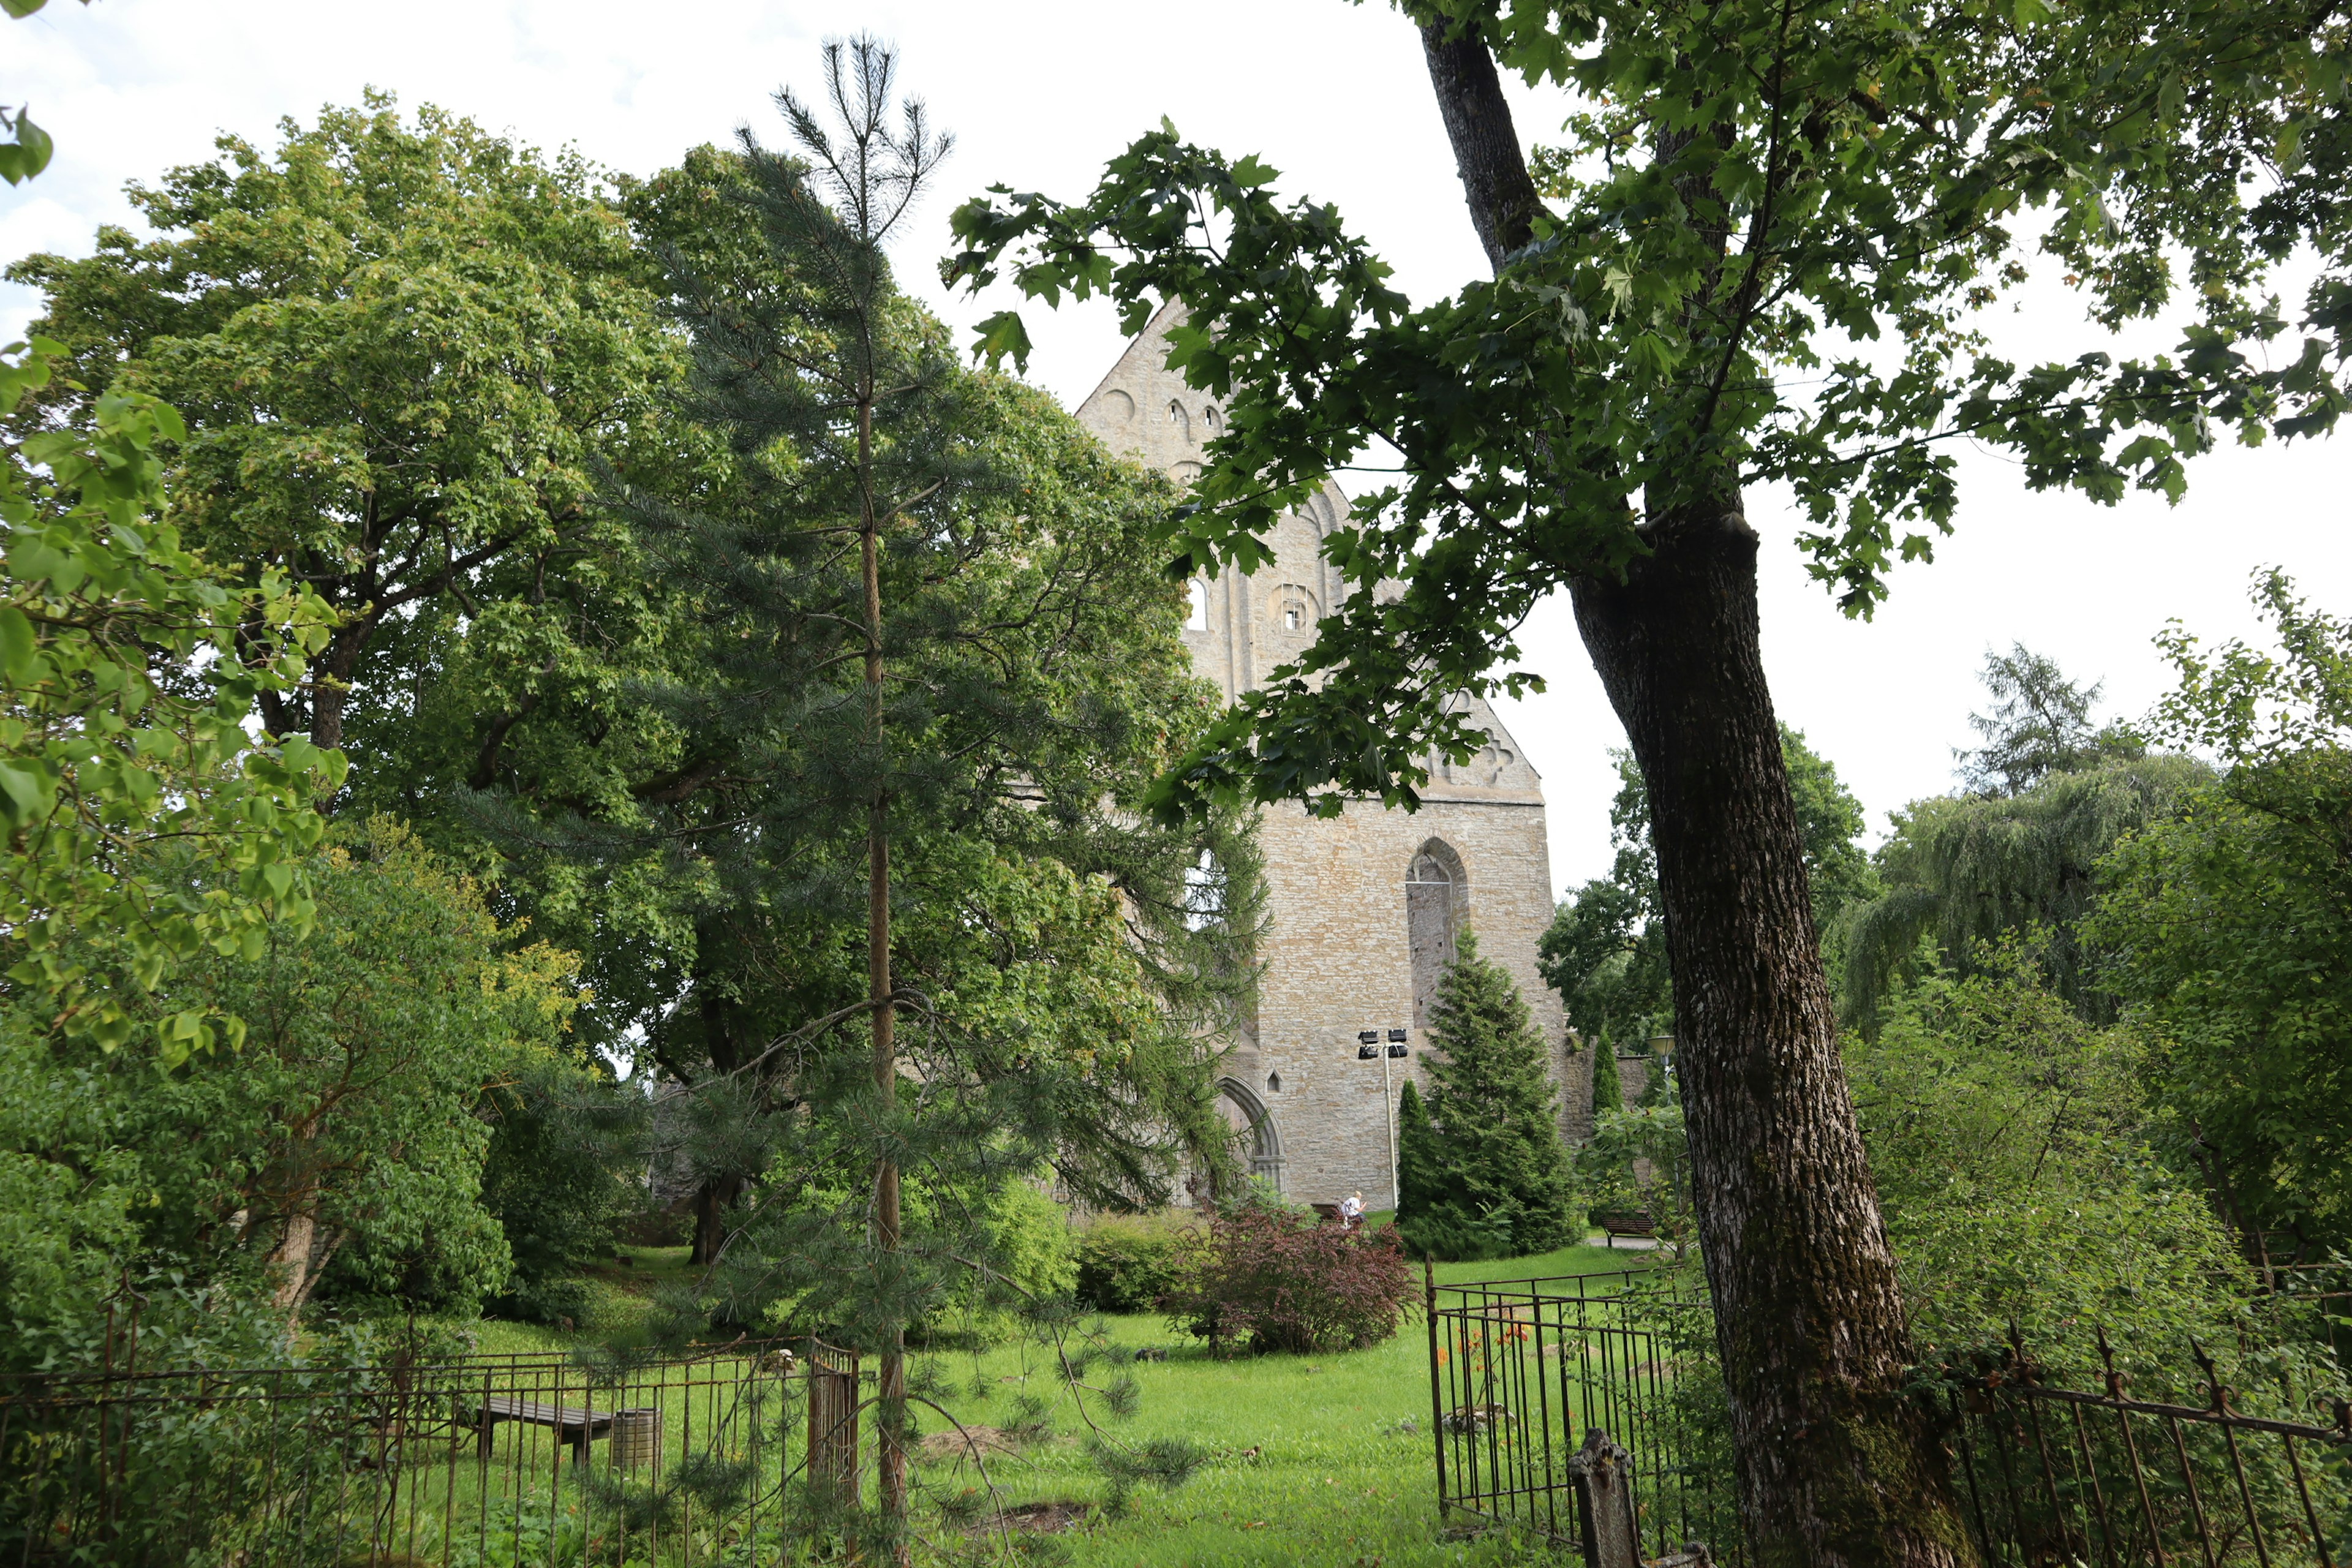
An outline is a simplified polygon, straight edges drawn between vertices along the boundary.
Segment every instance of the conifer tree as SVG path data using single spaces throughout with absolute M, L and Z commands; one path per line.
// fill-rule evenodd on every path
M 1613 1045 L 1603 1038 L 1591 1047 L 1596 1053 L 1592 1079 L 1592 1110 L 1595 1117 L 1625 1109 L 1621 1073 L 1617 1062 Z
M 1182 599 L 1141 545 L 1173 491 L 1109 455 L 1034 389 L 957 366 L 942 328 L 894 282 L 886 246 L 945 148 L 914 104 L 894 105 L 890 51 L 865 38 L 827 47 L 824 110 L 780 94 L 798 155 L 764 148 L 746 130 L 737 153 L 698 154 L 636 203 L 694 355 L 688 410 L 724 449 L 708 481 L 625 498 L 669 589 L 700 609 L 700 656 L 645 691 L 688 742 L 678 764 L 633 791 L 698 881 L 685 994 L 646 1034 L 655 1058 L 688 1093 L 678 1152 L 702 1191 L 696 1259 L 708 1268 L 664 1331 L 784 1321 L 877 1363 L 877 1560 L 908 1560 L 907 1332 L 964 1302 L 1017 1305 L 1017 1261 L 997 1255 L 988 1218 L 1004 1190 L 1044 1174 L 1097 1208 L 1162 1203 L 1177 1163 L 1169 1127 L 1204 1142 L 1220 1131 L 1202 1042 L 1252 978 L 1255 864 L 1237 812 L 1206 835 L 1146 822 L 1139 797 L 1205 713 L 1180 635 Z M 618 826 L 604 834 L 618 855 L 647 836 Z
M 1465 931 L 1439 989 L 1430 1033 L 1439 1049 L 1425 1059 L 1432 1088 L 1427 1101 L 1434 1158 L 1415 1179 L 1427 1200 L 1416 1207 L 1420 1221 L 1407 1235 L 1426 1251 L 1467 1251 L 1477 1246 L 1481 1230 L 1500 1233 L 1507 1223 L 1509 1251 L 1522 1256 L 1564 1245 L 1571 1237 L 1570 1163 L 1557 1123 L 1557 1094 L 1548 1071 L 1546 1044 L 1514 982 L 1501 967 L 1479 956 L 1475 935 Z
M 1442 1152 L 1422 1096 L 1413 1081 L 1405 1081 L 1398 1099 L 1398 1168 L 1396 1223 L 1402 1226 L 1432 1211 L 1443 1199 L 1444 1178 Z

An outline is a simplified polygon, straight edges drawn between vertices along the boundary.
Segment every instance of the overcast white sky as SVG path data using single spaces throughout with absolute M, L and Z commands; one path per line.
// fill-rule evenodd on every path
M 1397 266 L 1401 286 L 1421 300 L 1449 290 L 1482 268 L 1411 28 L 1382 5 L 1332 0 L 1187 0 L 1183 5 L 903 0 L 712 0 L 656 7 L 599 0 L 414 0 L 399 6 L 328 0 L 55 0 L 28 22 L 0 22 L 0 103 L 26 103 L 60 144 L 51 170 L 29 185 L 0 190 L 0 259 L 44 249 L 85 253 L 99 223 L 130 221 L 122 184 L 205 156 L 219 130 L 268 142 L 276 122 L 384 87 L 410 106 L 431 100 L 542 147 L 571 143 L 614 169 L 646 174 L 746 121 L 782 140 L 768 96 L 781 84 L 814 87 L 821 38 L 867 28 L 900 46 L 906 82 L 959 137 L 959 149 L 900 258 L 904 275 L 951 320 L 969 323 L 1000 304 L 942 298 L 932 269 L 953 204 L 995 182 L 1075 197 L 1108 156 L 1166 114 L 1191 138 L 1272 162 L 1286 190 L 1329 200 Z M 1765 648 L 1780 712 L 1832 760 L 1882 828 L 1887 810 L 1947 788 L 1985 649 L 2022 639 L 2081 679 L 2105 680 L 2112 713 L 2141 713 L 2168 683 L 2148 639 L 2170 617 L 2211 638 L 2252 633 L 2248 575 L 2275 563 L 2331 609 L 2352 602 L 2347 453 L 2341 443 L 2219 454 L 2193 469 L 2189 500 L 2175 510 L 2139 497 L 2113 510 L 2024 490 L 2011 465 L 1989 453 L 1969 457 L 1959 530 L 1931 566 L 1906 568 L 1874 624 L 1848 623 L 1805 577 L 1780 497 L 1752 495 L 1749 516 L 1765 535 Z M 1505 715 L 1548 783 L 1555 884 L 1568 887 L 1607 868 L 1608 750 L 1623 739 L 1590 669 L 1564 602 L 1541 610 L 1523 640 L 1551 689 Z M 1027 312 L 1039 349 L 1031 374 L 1071 404 L 1090 389 L 1121 346 L 1108 308 Z M 2032 300 L 2011 335 L 2031 353 L 2068 332 L 2063 296 Z M 16 336 L 38 306 L 28 290 L 0 285 L 0 342 Z M 1561 117 L 1558 102 L 1520 93 L 1521 134 L 1540 140 Z

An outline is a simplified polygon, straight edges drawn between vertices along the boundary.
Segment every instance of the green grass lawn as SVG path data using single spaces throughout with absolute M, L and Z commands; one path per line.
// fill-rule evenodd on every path
M 1417 1321 L 1385 1346 L 1340 1355 L 1242 1357 L 1220 1362 L 1152 1316 L 1112 1319 L 1112 1336 L 1125 1344 L 1167 1344 L 1171 1359 L 1132 1368 L 1142 1388 L 1142 1409 L 1129 1421 L 1101 1423 L 1123 1441 L 1178 1436 L 1209 1447 L 1216 1458 L 1192 1481 L 1173 1492 L 1140 1491 L 1128 1519 L 1100 1521 L 1071 1541 L 1074 1565 L 1348 1565 L 1351 1568 L 1496 1563 L 1511 1555 L 1511 1542 L 1438 1539 L 1425 1336 Z M 1037 1347 L 1012 1346 L 981 1356 L 947 1357 L 960 1420 L 1005 1421 L 1023 1390 L 1053 1398 L 1057 1439 L 990 1467 L 1011 1501 L 1099 1499 L 1105 1488 L 1080 1452 L 1084 1427 Z M 1582 1246 L 1535 1258 L 1440 1267 L 1441 1284 L 1596 1272 L 1642 1264 L 1642 1259 Z M 929 1479 L 951 1482 L 943 1465 Z
M 1209 1448 L 1214 1458 L 1190 1483 L 1171 1492 L 1139 1490 L 1126 1519 L 1099 1519 L 1065 1538 L 1073 1568 L 1167 1568 L 1194 1564 L 1390 1568 L 1505 1563 L 1517 1548 L 1502 1539 L 1441 1540 L 1436 1520 L 1426 1341 L 1417 1316 L 1394 1341 L 1369 1351 L 1338 1355 L 1242 1357 L 1221 1362 L 1154 1315 L 1109 1319 L 1109 1336 L 1125 1346 L 1166 1345 L 1170 1359 L 1131 1366 L 1142 1393 L 1139 1413 L 1122 1422 L 1094 1413 L 1103 1430 L 1123 1442 L 1177 1436 Z M 949 1391 L 940 1399 L 962 1423 L 1011 1426 L 1024 1394 L 1047 1403 L 1054 1436 L 1014 1455 L 991 1456 L 988 1478 L 1012 1504 L 1062 1500 L 1098 1503 L 1108 1488 L 1082 1452 L 1087 1427 L 1041 1345 L 1018 1342 L 984 1352 L 939 1352 L 934 1372 Z M 1440 1267 L 1441 1284 L 1643 1268 L 1649 1255 L 1580 1246 L 1533 1258 Z M 635 1268 L 599 1269 L 599 1315 L 583 1332 L 619 1329 L 661 1279 L 684 1274 L 683 1249 L 635 1249 Z M 481 1325 L 484 1350 L 562 1349 L 581 1336 L 509 1323 Z M 980 1483 L 973 1467 L 943 1460 L 920 1465 L 921 1479 L 946 1492 Z M 939 1415 L 924 1409 L 917 1418 L 927 1434 L 949 1430 Z

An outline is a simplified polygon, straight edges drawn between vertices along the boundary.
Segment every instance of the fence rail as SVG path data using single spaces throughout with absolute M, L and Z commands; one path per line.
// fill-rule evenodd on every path
M 1948 1446 L 1980 1554 L 1988 1564 L 2102 1563 L 2106 1568 L 2167 1568 L 2171 1565 L 2337 1568 L 2352 1547 L 2352 1405 L 2340 1395 L 2275 1391 L 2276 1406 L 2326 1412 L 2327 1425 L 2240 1410 L 2221 1370 L 2201 1347 L 2191 1347 L 2202 1403 L 2133 1396 L 2103 1335 L 2096 1388 L 2084 1388 L 2035 1360 L 2018 1341 L 1997 1364 L 1960 1373 L 1952 1382 Z
M 1720 1562 L 1741 1560 L 1728 1486 L 1728 1452 L 1711 1452 L 1722 1424 L 1707 1419 L 1704 1406 L 1719 1393 L 1712 1361 L 1712 1321 L 1704 1302 L 1662 1296 L 1654 1272 L 1633 1271 L 1464 1286 L 1425 1284 L 1434 1452 L 1441 1516 L 1531 1531 L 1556 1547 L 1584 1547 L 1572 1457 L 1596 1429 L 1630 1452 L 1633 1531 L 1645 1555 L 1664 1558 L 1693 1539 L 1711 1542 Z
M 0 1378 L 0 1568 L 73 1563 L 257 1568 L 502 1568 L 599 1563 L 695 1563 L 774 1552 L 812 1521 L 803 1476 L 824 1474 L 836 1506 L 856 1477 L 860 1384 L 854 1361 L 820 1344 L 744 1341 L 685 1357 L 593 1366 L 557 1353 L 482 1356 L 428 1365 L 219 1369 Z M 807 1417 L 813 1384 L 824 1412 L 813 1430 Z
M 2039 1359 L 2017 1338 L 2001 1354 L 1922 1373 L 1921 1386 L 1939 1405 L 1952 1480 L 1979 1562 L 1992 1568 L 2352 1568 L 2352 1398 L 2284 1384 L 2235 1391 L 2213 1358 L 2192 1344 L 2179 1367 L 2140 1365 L 2137 1390 L 2103 1335 L 2095 1337 L 2097 1363 L 2068 1373 Z M 1600 1431 L 1625 1450 L 1639 1554 L 1660 1559 L 1697 1540 L 1727 1563 L 1744 1560 L 1725 1398 L 1707 1302 L 1676 1297 L 1672 1276 L 1630 1272 L 1426 1289 L 1433 1444 L 1441 1515 L 1529 1530 L 1556 1546 L 1593 1550 L 1579 1505 L 1580 1441 Z

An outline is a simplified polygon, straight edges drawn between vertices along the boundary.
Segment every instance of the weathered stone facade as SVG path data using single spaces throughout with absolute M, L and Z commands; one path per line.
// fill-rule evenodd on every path
M 1536 947 L 1553 913 L 1541 781 L 1501 721 L 1482 702 L 1475 712 L 1493 742 L 1468 767 L 1441 767 L 1416 814 L 1355 803 L 1336 819 L 1316 819 L 1296 806 L 1270 808 L 1262 820 L 1270 928 L 1256 1017 L 1234 1046 L 1225 1083 L 1227 1110 L 1238 1129 L 1255 1129 L 1254 1163 L 1297 1201 L 1333 1203 L 1360 1189 L 1371 1208 L 1391 1207 L 1392 1096 L 1409 1071 L 1418 1077 L 1431 994 L 1465 924 L 1476 931 L 1482 952 L 1512 973 L 1548 1039 L 1563 1104 L 1563 1132 L 1579 1137 L 1590 1131 L 1589 1058 L 1570 1049 L 1559 999 L 1538 977 Z M 1187 638 L 1198 670 L 1231 700 L 1305 649 L 1343 589 L 1321 551 L 1322 539 L 1347 516 L 1346 498 L 1331 487 L 1278 526 L 1273 564 L 1195 584 Z M 1223 411 L 1164 367 L 1170 310 L 1162 311 L 1078 409 L 1078 418 L 1111 447 L 1183 480 L 1202 471 L 1204 444 L 1218 433 Z M 1388 1059 L 1384 1037 L 1392 1027 L 1409 1030 L 1410 1058 Z M 1376 1060 L 1359 1059 L 1359 1033 L 1380 1030 L 1384 1052 Z

